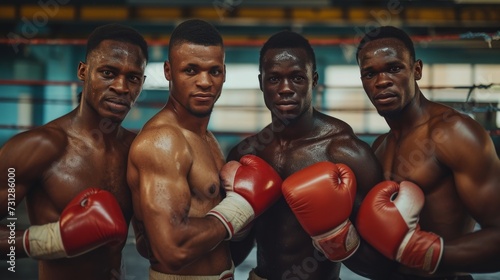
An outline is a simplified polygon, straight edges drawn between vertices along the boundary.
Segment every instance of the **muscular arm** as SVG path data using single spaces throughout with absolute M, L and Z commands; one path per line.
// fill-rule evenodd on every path
M 365 143 L 351 135 L 345 141 L 346 145 L 333 148 L 342 150 L 332 151 L 332 155 L 336 155 L 335 157 L 337 161 L 347 164 L 352 169 L 356 176 L 357 186 L 356 198 L 350 219 L 354 222 L 356 219 L 359 207 L 363 199 L 370 189 L 383 179 L 381 166 L 368 144 Z M 359 248 L 350 258 L 343 261 L 344 265 L 354 272 L 365 277 L 373 279 L 388 279 L 391 271 L 397 267 L 397 263 L 390 260 L 382 255 L 371 246 L 361 239 Z
M 337 163 L 343 163 L 347 165 L 352 169 L 356 176 L 357 185 L 356 200 L 351 218 L 354 222 L 357 211 L 362 200 L 369 190 L 383 179 L 381 166 L 375 155 L 370 148 L 369 145 L 359 139 L 352 134 L 346 135 L 342 145 L 335 143 L 330 147 L 331 160 Z
M 190 150 L 183 135 L 179 131 L 173 130 L 159 132 L 159 129 L 149 129 L 142 132 L 138 135 L 131 148 L 129 155 L 129 164 L 128 181 L 131 187 L 138 187 L 140 196 L 139 207 L 154 257 L 163 265 L 174 271 L 181 269 L 190 264 L 217 246 L 226 237 L 227 232 L 222 223 L 216 218 L 212 216 L 194 217 L 190 216 L 192 193 L 187 179 L 193 160 Z M 131 174 L 137 174 L 137 184 Z
M 458 195 L 470 214 L 481 225 L 481 230 L 468 234 L 452 240 L 445 240 L 442 259 L 438 269 L 443 270 L 474 272 L 486 272 L 499 271 L 500 265 L 500 162 L 496 154 L 495 149 L 490 137 L 482 127 L 471 119 L 456 116 L 452 126 L 438 125 L 437 129 L 443 129 L 439 139 L 435 138 L 437 159 L 452 170 Z
M 136 242 L 136 248 L 139 254 L 143 257 L 147 259 L 150 257 L 149 252 L 149 245 L 147 244 L 147 240 L 141 227 L 141 222 L 138 221 L 134 215 L 131 220 L 131 224 L 133 228 L 134 233 Z
M 9 218 L 16 218 L 16 207 L 20 204 L 27 194 L 30 189 L 41 179 L 44 170 L 49 166 L 51 162 L 57 158 L 60 152 L 60 147 L 64 147 L 64 138 L 58 131 L 54 130 L 37 129 L 37 130 L 27 132 L 16 135 L 6 143 L 0 150 L 0 179 L 2 182 L 0 185 L 0 217 L 7 220 L 0 227 L 0 250 L 2 259 L 8 258 L 7 253 L 11 253 L 14 248 L 16 258 L 28 257 L 23 247 L 23 234 L 25 229 L 21 229 L 16 226 L 20 222 L 16 220 L 9 220 Z M 11 234 L 14 229 L 15 237 Z

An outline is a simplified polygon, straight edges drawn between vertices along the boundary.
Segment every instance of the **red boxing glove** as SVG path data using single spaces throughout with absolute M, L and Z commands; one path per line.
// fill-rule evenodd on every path
M 336 164 L 329 162 L 319 162 L 303 169 L 289 176 L 283 183 L 282 190 L 284 197 L 305 231 L 312 237 L 314 246 L 329 259 L 338 262 L 348 258 L 358 249 L 360 242 L 359 237 L 349 218 L 353 207 L 356 190 L 356 177 L 349 167 L 343 164 Z
M 360 207 L 357 219 L 357 228 L 360 234 L 365 240 L 386 257 L 397 261 L 406 266 L 421 269 L 434 274 L 437 269 L 443 252 L 443 241 L 441 237 L 433 233 L 420 230 L 418 223 L 419 215 L 425 200 L 422 190 L 416 185 L 405 180 L 399 184 L 392 181 L 385 181 L 378 184 L 367 194 Z
M 32 226 L 25 231 L 23 245 L 28 256 L 38 259 L 53 259 L 78 256 L 110 242 L 124 242 L 127 235 L 128 228 L 119 205 L 115 198 L 110 192 L 94 188 L 88 188 L 80 193 L 74 198 L 70 202 L 63 211 L 58 222 L 37 226 Z
M 226 198 L 221 201 L 221 203 L 208 212 L 207 215 L 212 215 L 218 218 L 224 225 L 228 231 L 229 239 L 266 210 L 271 205 L 277 201 L 281 194 L 281 186 L 282 180 L 278 173 L 268 164 L 262 159 L 253 155 L 246 155 L 241 158 L 239 162 L 231 161 L 225 164 L 220 172 L 221 181 L 226 191 Z

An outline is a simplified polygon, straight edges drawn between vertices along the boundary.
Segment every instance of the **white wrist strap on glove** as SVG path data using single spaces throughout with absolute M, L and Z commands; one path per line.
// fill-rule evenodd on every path
M 223 223 L 227 230 L 229 236 L 225 240 L 230 240 L 233 236 L 233 234 L 237 233 L 245 226 L 254 219 L 254 212 L 252 207 L 247 200 L 240 195 L 234 192 L 228 191 L 225 199 L 224 199 L 216 206 L 207 213 L 207 215 L 212 215 L 216 217 Z
M 354 254 L 357 250 L 360 244 L 360 239 L 358 234 L 355 228 L 349 220 L 346 220 L 345 222 L 333 229 L 323 234 L 316 236 L 312 236 L 314 247 L 325 254 L 327 258 L 333 261 L 339 262 L 344 260 L 348 258 Z
M 61 237 L 59 226 L 59 222 L 56 222 L 38 226 L 32 226 L 24 232 L 23 241 L 23 246 L 26 253 L 29 257 L 37 259 L 55 259 L 68 257 L 64 249 Z M 30 253 L 26 247 L 26 242 L 29 242 Z M 26 240 L 26 235 L 29 230 L 29 240 Z

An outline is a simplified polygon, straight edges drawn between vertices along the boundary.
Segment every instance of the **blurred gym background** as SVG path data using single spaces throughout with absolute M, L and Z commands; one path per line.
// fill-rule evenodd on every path
M 188 18 L 201 18 L 212 22 L 223 35 L 226 47 L 227 78 L 222 95 L 215 107 L 209 127 L 215 134 L 225 153 L 242 138 L 256 132 L 269 123 L 270 115 L 264 105 L 257 81 L 259 49 L 269 36 L 283 29 L 299 32 L 309 39 L 315 49 L 320 82 L 314 93 L 315 108 L 349 123 L 361 139 L 370 144 L 376 136 L 388 129 L 384 120 L 376 113 L 362 89 L 355 57 L 357 43 L 366 30 L 383 25 L 394 25 L 402 28 L 414 38 L 417 56 L 424 61 L 423 78 L 419 84 L 428 98 L 454 107 L 472 116 L 486 128 L 500 151 L 498 104 L 500 99 L 500 0 L 494 0 L 274 0 L 4 0 L 0 3 L 0 138 L 0 145 L 15 134 L 44 124 L 68 112 L 76 106 L 81 84 L 75 75 L 79 61 L 84 59 L 86 38 L 95 27 L 106 23 L 117 22 L 129 25 L 140 31 L 150 43 L 150 59 L 144 91 L 122 125 L 129 129 L 138 132 L 144 123 L 162 107 L 168 97 L 168 85 L 163 75 L 162 65 L 167 56 L 169 35 L 177 24 Z M 147 262 L 136 254 L 132 232 L 124 252 L 125 279 L 147 279 Z M 36 279 L 36 263 L 31 260 L 17 260 L 16 273 L 8 272 L 6 264 L 0 265 L 0 279 Z M 239 269 L 246 272 L 256 263 L 253 254 Z M 20 228 L 29 224 L 20 205 L 18 211 Z M 477 275 L 476 279 L 500 279 L 500 274 Z M 365 279 L 343 270 L 342 279 Z

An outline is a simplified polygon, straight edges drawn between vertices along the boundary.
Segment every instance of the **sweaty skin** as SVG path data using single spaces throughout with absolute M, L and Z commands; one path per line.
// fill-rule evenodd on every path
M 459 272 L 487 272 L 498 271 L 500 263 L 500 162 L 495 152 L 494 146 L 487 132 L 473 119 L 446 106 L 427 100 L 421 92 L 416 82 L 422 75 L 422 62 L 418 60 L 413 62 L 403 43 L 395 38 L 384 38 L 369 42 L 361 49 L 358 58 L 363 86 L 369 98 L 381 116 L 385 117 L 390 128 L 389 132 L 378 137 L 372 147 L 384 170 L 384 179 L 397 181 L 408 180 L 420 186 L 425 195 L 425 204 L 420 216 L 420 223 L 422 230 L 434 232 L 444 238 L 444 252 L 436 275 L 455 275 Z M 425 275 L 424 272 L 412 270 L 401 266 L 399 270 L 407 274 Z M 476 221 L 481 226 L 481 230 L 473 232 Z
M 280 175 L 284 180 L 292 174 L 319 161 L 327 161 L 346 164 L 352 168 L 357 178 L 360 197 L 381 180 L 381 168 L 369 146 L 356 137 L 349 125 L 342 121 L 319 112 L 312 107 L 312 92 L 318 81 L 318 74 L 312 70 L 312 63 L 308 60 L 305 50 L 298 48 L 290 49 L 269 49 L 264 56 L 261 75 L 259 79 L 265 102 L 272 115 L 272 123 L 256 134 L 245 139 L 231 150 L 227 160 L 237 159 L 246 154 L 254 154 L 266 160 Z M 251 234 L 242 242 L 232 242 L 231 247 L 235 263 L 239 264 L 252 248 L 255 240 L 257 245 L 257 266 L 255 270 L 259 276 L 269 279 L 339 279 L 340 264 L 328 260 L 313 247 L 311 238 L 303 229 L 284 199 L 282 198 L 255 221 Z M 357 198 L 356 205 L 361 200 Z
M 129 43 L 105 40 L 90 54 L 86 63 L 81 62 L 78 69 L 78 78 L 84 82 L 81 103 L 75 110 L 43 126 L 16 135 L 5 144 L 0 151 L 0 177 L 3 182 L 7 182 L 7 169 L 15 168 L 16 180 L 15 195 L 17 207 L 25 197 L 31 225 L 40 225 L 58 221 L 62 211 L 74 196 L 88 187 L 95 187 L 110 191 L 116 198 L 123 212 L 127 225 L 132 215 L 132 203 L 131 196 L 126 180 L 126 164 L 130 145 L 136 134 L 124 129 L 120 124 L 139 95 L 142 88 L 146 60 L 139 47 Z M 121 252 L 125 243 L 105 245 L 78 257 L 39 261 L 39 279 L 55 280 L 60 279 L 100 279 L 104 280 L 120 279 Z M 1 217 L 7 217 L 8 191 L 6 184 L 1 184 L 0 197 Z M 17 229 L 16 234 L 16 258 L 26 257 L 22 244 L 24 229 Z M 8 231 L 3 225 L 1 229 L 0 248 L 4 258 L 11 246 L 7 242 Z
M 144 244 L 142 251 L 149 258 L 152 269 L 162 273 L 184 275 L 217 275 L 231 267 L 230 250 L 227 242 L 220 242 L 227 236 L 227 231 L 221 222 L 213 216 L 204 215 L 222 200 L 220 185 L 219 172 L 225 162 L 223 154 L 213 134 L 207 130 L 210 114 L 216 101 L 220 95 L 225 78 L 224 55 L 223 47 L 198 45 L 186 42 L 175 46 L 171 51 L 170 61 L 165 62 L 164 73 L 170 85 L 170 96 L 164 108 L 147 122 L 133 143 L 130 153 L 128 167 L 128 179 L 132 192 L 137 229 Z

